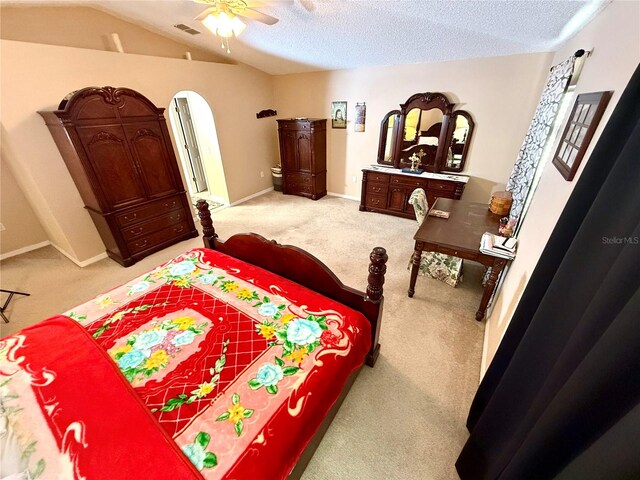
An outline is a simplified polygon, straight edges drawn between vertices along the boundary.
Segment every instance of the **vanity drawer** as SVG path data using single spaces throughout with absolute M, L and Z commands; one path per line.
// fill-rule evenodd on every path
M 163 228 L 179 223 L 185 220 L 185 213 L 181 210 L 177 210 L 138 224 L 122 228 L 122 236 L 128 241 L 134 238 L 152 233 Z
M 376 182 L 388 184 L 390 175 L 386 174 L 380 173 L 367 172 L 367 181 L 370 182 Z
M 373 208 L 387 208 L 387 197 L 383 195 L 372 195 L 370 194 L 366 196 L 366 206 Z
M 119 226 L 123 227 L 143 221 L 157 216 L 170 211 L 183 208 L 182 207 L 180 196 L 179 195 L 152 202 L 140 207 L 134 208 L 116 215 L 116 220 Z
M 169 241 L 179 236 L 189 232 L 189 226 L 186 221 L 162 229 L 144 236 L 132 240 L 128 242 L 128 246 L 129 250 L 132 255 Z
M 429 190 L 436 190 L 442 192 L 442 191 L 449 192 L 455 192 L 455 184 L 452 182 L 433 180 L 429 180 L 428 185 Z
M 406 176 L 402 176 L 398 175 L 399 176 L 393 176 L 391 180 L 391 185 L 402 185 L 407 186 L 420 187 L 426 190 L 428 182 L 427 179 L 421 178 L 414 178 Z
M 386 195 L 386 194 L 388 190 L 388 186 L 387 184 L 377 183 L 371 183 L 367 182 L 367 194 L 371 194 Z

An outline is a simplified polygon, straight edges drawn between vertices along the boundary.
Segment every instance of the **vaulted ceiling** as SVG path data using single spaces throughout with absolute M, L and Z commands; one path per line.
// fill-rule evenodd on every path
M 257 10 L 279 18 L 280 22 L 270 26 L 252 20 L 240 36 L 230 40 L 231 54 L 221 50 L 219 40 L 194 18 L 207 7 L 189 0 L 146 1 L 88 0 L 81 4 L 90 5 L 185 42 L 229 56 L 233 60 L 251 65 L 270 74 L 281 74 L 369 66 L 431 62 L 545 51 L 551 51 L 578 31 L 605 7 L 609 0 L 568 1 L 564 0 L 521 0 L 517 1 L 485 0 L 299 0 L 290 1 L 261 0 Z M 203 33 L 192 36 L 173 27 L 181 22 Z M 77 2 L 39 2 L 53 5 Z

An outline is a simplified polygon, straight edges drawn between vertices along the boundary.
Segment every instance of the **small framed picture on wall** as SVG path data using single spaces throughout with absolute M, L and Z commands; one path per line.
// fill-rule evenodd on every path
M 331 114 L 332 124 L 332 128 L 346 129 L 347 119 L 347 101 L 337 101 L 332 103 Z
M 582 160 L 612 94 L 610 91 L 581 94 L 577 96 L 552 162 L 567 181 L 571 181 L 574 177 Z

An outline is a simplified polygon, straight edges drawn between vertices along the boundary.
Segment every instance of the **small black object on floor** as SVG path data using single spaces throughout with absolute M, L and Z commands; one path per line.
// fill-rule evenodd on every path
M 0 309 L 0 315 L 4 321 L 5 323 L 9 323 L 9 320 L 5 314 L 5 311 L 14 295 L 17 295 L 30 296 L 30 294 L 17 291 L 8 290 L 0 289 L 0 292 L 6 293 L 10 294 L 9 295 L 4 304 Z

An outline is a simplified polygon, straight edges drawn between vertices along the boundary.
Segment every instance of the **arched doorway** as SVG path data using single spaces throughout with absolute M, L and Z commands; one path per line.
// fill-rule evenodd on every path
M 192 199 L 205 198 L 214 206 L 229 205 L 229 199 L 222 160 L 212 111 L 206 100 L 200 95 L 193 91 L 180 91 L 173 98 L 169 107 L 169 117 L 182 171 L 186 182 L 188 191 Z

